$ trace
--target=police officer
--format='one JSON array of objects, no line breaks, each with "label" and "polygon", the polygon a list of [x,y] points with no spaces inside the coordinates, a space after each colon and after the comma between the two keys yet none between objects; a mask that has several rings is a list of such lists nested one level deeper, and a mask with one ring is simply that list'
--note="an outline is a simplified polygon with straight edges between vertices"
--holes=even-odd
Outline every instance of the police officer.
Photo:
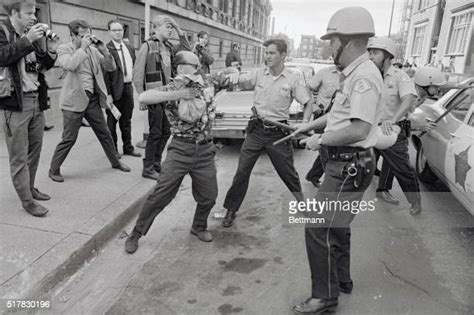
[{"label": "police officer", "polygon": [[[312,92],[317,92],[316,100],[313,109],[313,119],[316,119],[328,112],[330,109],[330,103],[333,96],[339,85],[339,71],[336,66],[333,66],[319,70],[309,81],[308,86]],[[320,154],[318,156],[311,168],[306,175],[305,179],[310,182],[316,187],[320,187],[320,178],[324,172],[321,161]]]},{"label": "police officer", "polygon": [[269,156],[278,174],[293,195],[298,199],[302,199],[301,186],[293,161],[293,149],[289,140],[273,147],[273,142],[285,136],[285,132],[279,128],[265,123],[258,117],[262,117],[288,124],[290,106],[294,98],[305,107],[304,119],[310,119],[312,98],[307,88],[300,83],[297,75],[285,68],[284,61],[287,54],[287,45],[283,39],[270,39],[264,43],[266,64],[269,68],[261,68],[245,74],[236,73],[229,76],[231,83],[250,89],[255,88],[254,104],[259,116],[249,121],[248,132],[240,151],[239,164],[231,186],[227,192],[223,207],[228,210],[221,224],[225,227],[232,226],[247,191],[252,170],[261,153],[265,151]]},{"label": "police officer", "polygon": [[417,106],[423,103],[427,97],[436,99],[440,97],[450,89],[460,89],[472,87],[472,84],[464,83],[447,82],[446,74],[434,67],[427,66],[417,70],[414,76],[414,81],[419,97],[417,102]]},{"label": "police officer", "polygon": [[412,108],[417,93],[413,82],[405,72],[392,66],[392,60],[396,53],[396,46],[393,40],[387,37],[375,37],[370,40],[367,48],[369,52],[369,57],[380,70],[384,78],[385,94],[384,98],[385,102],[381,118],[381,128],[383,133],[387,135],[393,132],[393,125],[399,125],[401,130],[394,145],[386,149],[378,151],[383,158],[383,163],[376,193],[376,197],[386,202],[393,204],[400,203],[388,192],[392,187],[393,179],[393,175],[396,177],[411,206],[410,214],[415,215],[421,213],[421,198],[419,185],[414,168],[410,165],[408,150],[408,139],[410,132],[410,124],[407,115]]},{"label": "police officer", "polygon": [[309,150],[320,150],[326,174],[325,178],[316,196],[317,201],[326,201],[326,206],[321,209],[321,215],[326,224],[307,224],[305,228],[305,236],[312,281],[312,294],[310,298],[294,307],[294,312],[300,314],[319,314],[337,308],[339,292],[351,293],[353,285],[350,275],[350,224],[357,211],[347,211],[329,206],[331,201],[337,201],[341,203],[359,204],[371,180],[375,169],[373,145],[376,141],[376,129],[382,107],[383,81],[379,70],[369,59],[366,49],[369,37],[374,36],[374,25],[372,17],[366,9],[359,7],[346,7],[336,12],[330,19],[326,34],[320,39],[329,39],[334,61],[341,69],[341,83],[336,93],[332,109],[328,114],[314,121],[297,127],[297,133],[325,127],[323,134],[316,134],[302,141]]}]

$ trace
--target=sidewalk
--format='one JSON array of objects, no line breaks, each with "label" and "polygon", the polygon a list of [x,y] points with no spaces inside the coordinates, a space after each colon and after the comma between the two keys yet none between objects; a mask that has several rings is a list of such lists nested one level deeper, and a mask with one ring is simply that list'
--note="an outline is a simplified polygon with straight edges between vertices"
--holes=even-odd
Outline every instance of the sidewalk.
[{"label": "sidewalk", "polygon": [[[33,217],[24,210],[13,187],[9,171],[8,155],[3,133],[0,133],[0,177],[2,178],[0,200],[0,299],[22,299],[38,297],[75,272],[84,262],[93,257],[102,246],[137,214],[140,204],[156,182],[141,177],[142,158],[123,156],[121,160],[133,170],[128,174],[112,168],[91,128],[81,127],[78,139],[61,169],[65,182],[61,183],[53,182],[48,176],[48,171],[53,152],[61,137],[62,129],[62,118],[58,110],[49,114],[48,124],[54,123],[55,128],[45,133],[42,153],[35,186],[41,191],[50,195],[52,200],[39,202],[49,209],[49,213],[43,218]],[[142,139],[144,114],[135,107],[132,138],[134,144]],[[144,149],[136,149],[143,154]],[[118,144],[121,152],[121,139]],[[1,310],[6,305],[0,305]]]}]

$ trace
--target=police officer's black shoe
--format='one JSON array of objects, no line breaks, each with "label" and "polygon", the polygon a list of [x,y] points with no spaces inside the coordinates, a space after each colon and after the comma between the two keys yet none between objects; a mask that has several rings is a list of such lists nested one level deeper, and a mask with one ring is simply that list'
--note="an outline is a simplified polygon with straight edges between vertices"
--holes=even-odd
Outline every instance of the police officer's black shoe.
[{"label": "police officer's black shoe", "polygon": [[376,198],[380,199],[385,202],[395,205],[399,205],[399,201],[394,198],[390,193],[389,191],[377,191],[376,194]]},{"label": "police officer's black shoe", "polygon": [[227,212],[225,216],[222,221],[223,228],[224,227],[230,227],[232,226],[234,221],[236,217],[236,211],[231,210],[227,210]]},{"label": "police officer's black shoe", "polygon": [[353,286],[353,282],[351,281],[347,281],[349,282],[339,282],[339,290],[344,293],[349,294],[352,292]]},{"label": "police officer's black shoe", "polygon": [[420,203],[416,202],[414,203],[413,203],[410,210],[410,214],[412,215],[416,215],[420,214],[422,210],[421,205]]},{"label": "police officer's black shoe", "polygon": [[133,230],[131,234],[126,240],[125,245],[125,249],[127,253],[132,254],[138,249],[138,242],[140,238],[142,235],[138,232],[134,230]]},{"label": "police officer's black shoe", "polygon": [[330,299],[324,299],[310,298],[304,302],[294,306],[293,309],[294,313],[299,314],[320,314],[328,312],[334,312],[337,307],[338,303],[338,298]]}]

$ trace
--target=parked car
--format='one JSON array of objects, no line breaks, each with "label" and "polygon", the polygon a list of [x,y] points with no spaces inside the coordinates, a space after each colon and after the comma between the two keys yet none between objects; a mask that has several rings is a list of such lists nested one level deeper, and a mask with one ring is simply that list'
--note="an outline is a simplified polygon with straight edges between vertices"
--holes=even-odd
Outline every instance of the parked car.
[{"label": "parked car", "polygon": [[[412,140],[417,151],[416,162],[416,171],[419,178],[422,182],[431,183],[439,178],[450,189],[453,195],[474,215],[474,94],[474,88],[450,90],[436,102],[426,102],[416,109],[412,115],[412,119],[419,120],[427,118],[433,120],[445,115],[430,132],[423,135],[419,132],[413,133]],[[474,83],[474,78],[470,78],[465,83]]]},{"label": "parked car", "polygon": [[[216,113],[216,117],[214,122],[212,131],[214,138],[222,138],[226,139],[233,138],[241,139],[245,138],[245,129],[252,114],[251,109],[253,105],[253,98],[254,90],[250,91],[222,91],[217,94],[215,99],[217,106]],[[309,79],[308,75],[314,72],[312,67],[308,64],[291,64],[287,66],[291,71],[295,71],[305,83]],[[290,124],[293,123],[301,122],[303,118],[303,106],[294,100],[290,108]],[[293,145],[297,146],[297,140],[296,138]]]}]

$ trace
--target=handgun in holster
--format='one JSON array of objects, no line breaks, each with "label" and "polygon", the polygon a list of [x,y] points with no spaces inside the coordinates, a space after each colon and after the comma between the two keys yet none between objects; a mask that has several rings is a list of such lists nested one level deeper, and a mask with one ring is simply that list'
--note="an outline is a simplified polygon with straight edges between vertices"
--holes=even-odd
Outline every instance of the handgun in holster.
[{"label": "handgun in holster", "polygon": [[396,123],[400,126],[401,130],[400,132],[404,134],[407,138],[410,137],[411,131],[411,124],[410,120],[405,119]]},{"label": "handgun in holster", "polygon": [[357,170],[354,180],[354,188],[364,187],[368,186],[373,177],[372,175],[374,171],[374,162],[372,154],[368,154],[365,152],[360,152],[355,160],[355,166]]},{"label": "handgun in holster", "polygon": [[246,133],[249,134],[256,128],[256,126],[259,122],[259,117],[255,107],[254,105],[251,109],[252,111],[252,116],[251,116],[246,129]]}]

